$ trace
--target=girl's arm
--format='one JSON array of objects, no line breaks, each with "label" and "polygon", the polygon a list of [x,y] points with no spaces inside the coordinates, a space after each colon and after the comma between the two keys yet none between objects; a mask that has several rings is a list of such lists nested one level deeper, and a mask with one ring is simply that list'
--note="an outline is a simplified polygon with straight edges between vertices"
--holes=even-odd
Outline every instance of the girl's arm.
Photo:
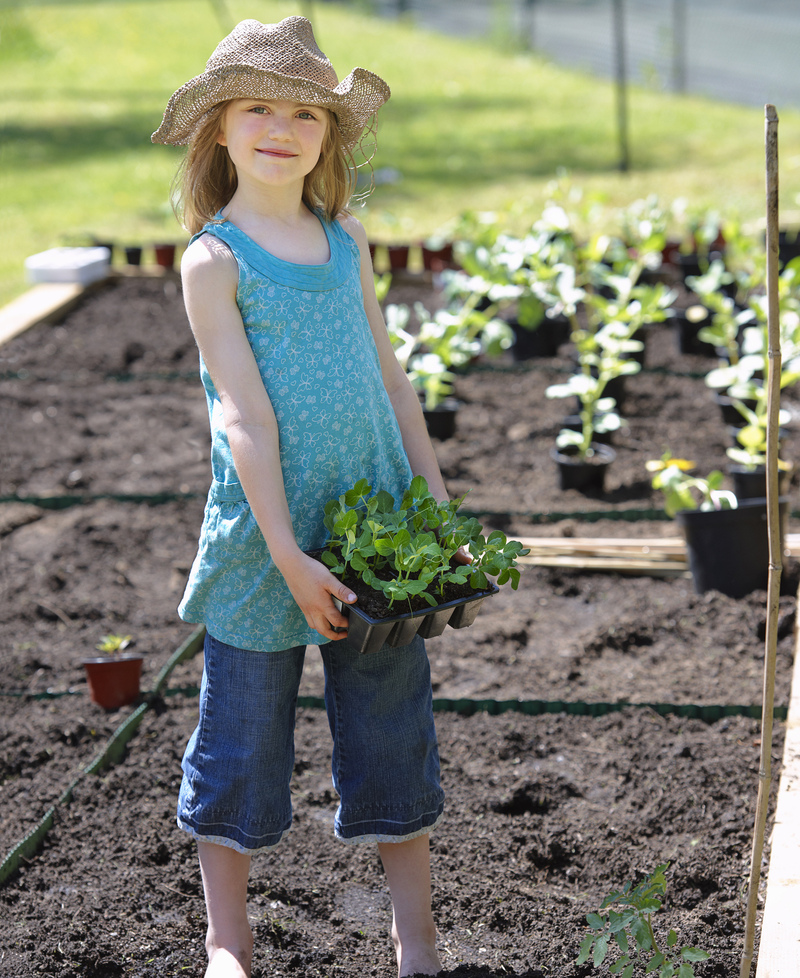
[{"label": "girl's arm", "polygon": [[329,639],[342,638],[347,620],[334,606],[332,596],[350,604],[356,597],[331,574],[325,566],[304,554],[297,545],[286,498],[280,461],[279,433],[275,414],[244,331],[241,315],[235,300],[238,277],[236,260],[225,244],[206,234],[191,244],[183,256],[181,270],[187,313],[198,347],[220,397],[225,427],[237,473],[253,513],[274,561],[310,626]]},{"label": "girl's arm", "polygon": [[449,498],[427,430],[420,401],[392,348],[383,316],[375,291],[374,274],[365,230],[359,221],[350,215],[341,219],[342,226],[358,244],[361,256],[361,281],[365,310],[372,332],[380,361],[383,379],[399,424],[405,450],[413,473],[425,477],[432,494],[442,502]]}]

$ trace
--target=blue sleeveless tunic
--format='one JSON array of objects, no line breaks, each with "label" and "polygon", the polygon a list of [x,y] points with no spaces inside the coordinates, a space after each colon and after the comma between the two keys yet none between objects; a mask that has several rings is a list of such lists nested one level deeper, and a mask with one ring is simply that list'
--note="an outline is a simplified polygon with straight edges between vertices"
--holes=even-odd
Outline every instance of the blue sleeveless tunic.
[{"label": "blue sleeveless tunic", "polygon": [[[397,421],[382,379],[378,355],[364,308],[360,279],[360,253],[357,245],[336,220],[329,224],[321,219],[331,249],[326,265],[296,265],[271,255],[229,221],[211,222],[203,229],[226,243],[238,262],[239,279],[236,297],[248,339],[277,418],[283,480],[297,544],[305,551],[324,545],[327,535],[322,522],[325,504],[365,477],[375,490],[386,489],[399,502],[412,477]],[[255,651],[276,651],[304,644],[320,644],[329,641],[308,626],[271,556],[238,479],[224,426],[219,395],[201,358],[200,371],[206,394],[211,431],[212,478],[197,553],[178,612],[184,621],[205,624],[211,635],[228,644]]]}]

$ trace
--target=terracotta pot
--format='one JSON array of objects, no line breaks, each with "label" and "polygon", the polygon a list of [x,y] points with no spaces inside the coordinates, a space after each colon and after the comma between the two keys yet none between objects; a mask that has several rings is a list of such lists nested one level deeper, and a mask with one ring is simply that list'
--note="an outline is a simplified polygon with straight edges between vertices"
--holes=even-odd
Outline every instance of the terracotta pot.
[{"label": "terracotta pot", "polygon": [[444,244],[439,248],[431,248],[422,243],[421,248],[423,267],[426,271],[438,272],[444,269],[452,267],[454,263],[453,248],[453,244],[448,242]]},{"label": "terracotta pot", "polygon": [[173,244],[156,244],[154,247],[155,253],[155,257],[157,265],[170,269],[174,268],[176,246]]},{"label": "terracotta pot", "polygon": [[558,467],[561,490],[576,489],[582,492],[603,493],[606,473],[608,467],[616,457],[616,453],[610,446],[592,441],[591,447],[593,452],[591,457],[581,459],[577,457],[577,449],[571,448],[558,449],[554,447],[549,454]]},{"label": "terracotta pot", "polygon": [[139,695],[143,655],[135,653],[122,653],[118,655],[101,656],[84,659],[83,663],[87,678],[92,701],[108,711],[116,710],[135,701]]},{"label": "terracotta pot", "polygon": [[390,269],[394,271],[405,270],[408,264],[409,250],[409,245],[389,245],[387,248]]}]

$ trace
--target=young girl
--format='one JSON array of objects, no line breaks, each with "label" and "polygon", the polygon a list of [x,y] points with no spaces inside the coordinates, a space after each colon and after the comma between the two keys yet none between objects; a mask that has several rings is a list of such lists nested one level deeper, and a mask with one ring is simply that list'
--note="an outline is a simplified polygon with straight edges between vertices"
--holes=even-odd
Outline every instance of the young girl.
[{"label": "young girl", "polygon": [[250,975],[253,941],[245,908],[250,856],[276,846],[292,822],[289,784],[293,768],[295,704],[306,644],[320,645],[325,668],[325,700],[333,739],[332,776],[340,801],[335,821],[336,837],[349,842],[377,842],[394,905],[392,933],[400,976],[440,971],[431,906],[428,835],[441,818],[443,804],[427,656],[422,641],[368,655],[355,654],[342,639],[348,621],[334,606],[334,597],[351,604],[356,598],[320,563],[303,553],[324,543],[323,506],[362,478],[400,499],[414,474],[422,474],[440,500],[447,496],[417,399],[391,348],[378,303],[365,231],[345,209],[352,187],[352,156],[375,113],[391,94],[382,79],[358,67],[340,83],[305,18],[291,17],[274,26],[244,20],[219,45],[202,73],[173,94],[153,141],[189,145],[181,178],[184,225],[194,234],[182,262],[185,304],[199,350],[212,434],[212,481],[197,554],[179,611],[185,620],[207,625],[199,722],[184,755],[177,823],[197,839],[208,917],[208,975]]}]

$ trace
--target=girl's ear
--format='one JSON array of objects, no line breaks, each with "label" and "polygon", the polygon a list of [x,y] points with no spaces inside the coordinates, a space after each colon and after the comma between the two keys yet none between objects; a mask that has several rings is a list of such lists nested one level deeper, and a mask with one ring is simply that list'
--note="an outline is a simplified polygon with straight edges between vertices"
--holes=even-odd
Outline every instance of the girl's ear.
[{"label": "girl's ear", "polygon": [[226,136],[222,128],[220,128],[216,140],[217,143],[222,146],[227,146]]}]

